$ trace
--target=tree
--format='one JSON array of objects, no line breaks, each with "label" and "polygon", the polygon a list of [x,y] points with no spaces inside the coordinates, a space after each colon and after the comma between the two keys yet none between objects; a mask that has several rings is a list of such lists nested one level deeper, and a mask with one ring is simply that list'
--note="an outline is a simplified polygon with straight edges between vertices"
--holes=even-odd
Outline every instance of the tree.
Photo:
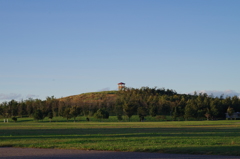
[{"label": "tree", "polygon": [[114,111],[116,115],[118,120],[120,121],[123,120],[122,115],[123,115],[123,111],[122,102],[118,99],[117,99],[115,104],[115,108]]},{"label": "tree", "polygon": [[34,114],[33,104],[34,100],[30,98],[29,99],[25,101],[26,105],[26,110],[28,115],[31,116]]},{"label": "tree", "polygon": [[210,102],[210,111],[209,109],[211,117],[213,118],[218,116],[219,112],[218,107],[216,106],[220,105],[219,99],[217,97],[216,99],[212,99]]},{"label": "tree", "polygon": [[178,104],[177,102],[177,114],[179,121],[181,117],[184,117],[184,110],[186,105],[186,101],[184,97],[183,96]]},{"label": "tree", "polygon": [[143,121],[145,116],[147,116],[147,111],[145,107],[138,107],[137,112],[138,116],[139,114],[140,121]]},{"label": "tree", "polygon": [[70,108],[70,113],[74,119],[74,123],[76,118],[80,113],[80,109],[78,107],[74,106]]},{"label": "tree", "polygon": [[228,106],[227,112],[229,116],[231,119],[232,121],[232,117],[235,112],[233,108],[229,107]]},{"label": "tree", "polygon": [[205,116],[205,111],[203,109],[199,109],[195,112],[197,112],[197,116],[196,116],[198,120]]},{"label": "tree", "polygon": [[212,113],[211,112],[207,107],[207,110],[205,114],[205,116],[207,119],[208,121],[209,119],[210,118]]},{"label": "tree", "polygon": [[35,118],[33,119],[38,121],[39,120],[43,120],[44,118],[42,111],[39,109],[37,109],[34,113],[33,117]]},{"label": "tree", "polygon": [[58,106],[58,115],[64,117],[64,111],[66,107],[64,102],[63,101],[59,101]]},{"label": "tree", "polygon": [[49,117],[51,123],[53,116],[53,112],[51,110],[48,114],[48,119]]},{"label": "tree", "polygon": [[195,108],[195,104],[193,100],[189,100],[188,99],[187,104],[185,107],[185,111],[183,112],[185,112],[184,117],[187,121],[190,117],[196,118],[196,113],[197,113]]},{"label": "tree", "polygon": [[166,101],[163,101],[161,105],[161,114],[165,115],[169,115],[171,113],[170,102]]},{"label": "tree", "polygon": [[4,112],[1,104],[0,107],[0,115],[3,115],[3,111]]},{"label": "tree", "polygon": [[96,113],[94,115],[95,118],[100,119],[108,119],[109,118],[109,114],[108,111],[104,110],[106,109],[101,108],[99,109],[98,109]]},{"label": "tree", "polygon": [[158,110],[157,106],[153,105],[150,107],[149,114],[153,117],[155,117],[157,115],[158,111]]},{"label": "tree", "polygon": [[127,102],[124,103],[123,108],[124,112],[126,115],[127,116],[128,116],[130,122],[130,119],[132,116],[136,111],[136,106],[134,102],[130,101],[130,102],[127,103]]},{"label": "tree", "polygon": [[46,109],[45,109],[47,117],[48,115],[49,117],[49,112],[51,112],[53,118],[53,114],[55,114],[55,117],[57,113],[53,111],[57,110],[56,109],[56,98],[55,100],[54,96],[50,96],[52,97],[46,97],[45,104]]},{"label": "tree", "polygon": [[240,100],[238,96],[233,96],[231,99],[232,104],[232,108],[233,108],[235,112],[239,112],[240,110]]},{"label": "tree", "polygon": [[222,104],[223,110],[222,109],[223,112],[221,113],[225,114],[225,112],[229,107],[233,108],[232,105],[231,97],[226,97],[226,98],[222,100]]},{"label": "tree", "polygon": [[11,110],[7,102],[3,102],[1,105],[2,109],[2,115],[5,119],[6,118],[10,117],[11,113]]},{"label": "tree", "polygon": [[17,116],[18,114],[18,102],[14,100],[12,100],[8,102],[8,106],[10,111],[9,110],[10,116]]},{"label": "tree", "polygon": [[28,114],[26,110],[26,105],[24,101],[21,101],[18,105],[18,116],[22,117],[23,115],[27,115]]},{"label": "tree", "polygon": [[173,111],[173,118],[175,121],[177,117],[178,119],[179,120],[181,119],[179,118],[181,115],[180,108],[179,107],[175,107]]},{"label": "tree", "polygon": [[63,113],[63,118],[64,116],[67,120],[68,122],[68,118],[69,120],[72,116],[70,112],[70,108],[66,108]]}]

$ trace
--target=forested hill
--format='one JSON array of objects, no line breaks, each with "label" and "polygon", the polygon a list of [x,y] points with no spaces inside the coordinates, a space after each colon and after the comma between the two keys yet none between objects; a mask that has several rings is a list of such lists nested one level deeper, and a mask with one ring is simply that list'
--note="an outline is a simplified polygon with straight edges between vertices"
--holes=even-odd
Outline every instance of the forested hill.
[{"label": "forested hill", "polygon": [[142,119],[146,116],[150,115],[151,116],[168,115],[172,116],[173,120],[183,120],[194,119],[198,120],[207,119],[221,119],[225,118],[225,113],[227,112],[231,114],[235,112],[240,112],[240,100],[237,96],[222,98],[210,96],[206,94],[195,94],[193,95],[179,94],[171,89],[142,87],[143,88],[126,88],[120,91],[110,91],[87,93],[57,99],[53,97],[47,97],[46,100],[34,99],[29,99],[24,101],[18,102],[14,100],[1,103],[0,108],[0,117],[12,117],[16,116],[20,117],[25,116],[33,116],[38,113],[42,114],[42,117],[50,117],[61,116],[67,118],[75,118],[80,115],[83,115],[87,117],[96,116],[94,117],[108,118],[109,115],[116,115],[120,121],[123,115],[127,116],[130,119],[132,115],[139,115],[140,119]]},{"label": "forested hill", "polygon": [[[83,101],[92,101],[111,100],[115,100],[118,95],[119,95],[119,91],[102,91],[100,92],[96,92],[84,93],[82,94],[69,96],[58,99],[60,101],[78,100]],[[139,93],[143,93],[144,92],[148,94],[168,95],[171,96],[177,94],[174,90],[167,89],[163,88],[160,89],[154,88],[143,87],[139,89],[129,88],[124,89],[127,90],[139,90]]]}]

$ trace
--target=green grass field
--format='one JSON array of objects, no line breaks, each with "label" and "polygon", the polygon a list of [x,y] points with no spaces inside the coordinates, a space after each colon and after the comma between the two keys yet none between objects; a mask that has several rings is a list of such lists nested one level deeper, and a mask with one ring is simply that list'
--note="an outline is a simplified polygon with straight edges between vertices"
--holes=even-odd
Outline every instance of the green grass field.
[{"label": "green grass field", "polygon": [[75,124],[72,120],[67,122],[62,119],[56,119],[51,123],[47,120],[35,122],[30,118],[20,118],[17,123],[11,122],[7,123],[3,123],[3,119],[0,119],[0,147],[6,146],[19,147],[47,148],[70,149],[99,150],[122,151],[156,152],[167,153],[203,154],[234,155],[240,156],[240,121],[238,120],[201,121],[171,121],[149,122],[118,122],[92,121],[88,122],[84,120],[75,122]]}]

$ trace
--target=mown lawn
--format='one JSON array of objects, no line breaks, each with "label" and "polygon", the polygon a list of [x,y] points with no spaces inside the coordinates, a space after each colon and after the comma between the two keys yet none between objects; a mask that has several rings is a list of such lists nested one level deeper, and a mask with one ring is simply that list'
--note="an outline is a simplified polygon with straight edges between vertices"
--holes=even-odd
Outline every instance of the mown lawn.
[{"label": "mown lawn", "polygon": [[27,118],[25,119],[21,119],[16,123],[12,122],[6,123],[0,122],[0,146],[44,148],[73,149],[96,150],[125,151],[155,152],[168,153],[204,154],[235,155],[240,156],[240,120],[198,121],[172,121],[150,122],[99,122],[95,121],[85,122],[87,121],[70,122],[56,121],[51,123],[46,121],[34,122]]}]

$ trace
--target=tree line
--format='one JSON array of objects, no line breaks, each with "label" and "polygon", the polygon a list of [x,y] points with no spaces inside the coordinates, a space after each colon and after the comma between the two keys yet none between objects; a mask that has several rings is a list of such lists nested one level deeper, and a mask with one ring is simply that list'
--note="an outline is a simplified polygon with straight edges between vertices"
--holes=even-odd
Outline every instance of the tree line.
[{"label": "tree line", "polygon": [[187,120],[192,119],[197,120],[208,119],[224,119],[226,111],[230,115],[236,112],[240,112],[240,99],[236,96],[223,98],[223,95],[219,97],[215,97],[212,95],[208,95],[205,93],[194,93],[194,95],[180,94],[173,90],[161,88],[155,88],[143,87],[141,88],[125,88],[119,91],[116,91],[114,96],[110,96],[106,93],[99,94],[96,99],[94,96],[87,99],[77,98],[56,99],[54,96],[48,97],[44,100],[36,99],[30,99],[19,101],[12,100],[8,102],[4,102],[0,104],[0,115],[4,118],[11,118],[17,120],[17,117],[34,117],[35,120],[40,120],[47,117],[51,120],[52,118],[60,116],[67,119],[73,118],[75,122],[76,116],[85,116],[88,121],[91,116],[99,119],[107,119],[111,115],[115,115],[120,121],[124,115],[128,117],[129,121],[133,115],[138,115],[141,122],[147,116],[157,117],[162,116],[171,116],[173,120]]}]

